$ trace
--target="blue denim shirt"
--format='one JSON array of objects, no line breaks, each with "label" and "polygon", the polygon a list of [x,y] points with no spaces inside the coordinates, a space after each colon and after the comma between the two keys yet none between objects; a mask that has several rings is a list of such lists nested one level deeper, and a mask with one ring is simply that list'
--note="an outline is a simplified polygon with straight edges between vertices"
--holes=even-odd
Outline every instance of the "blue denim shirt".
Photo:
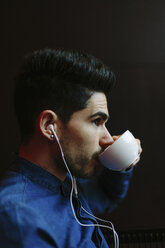
[{"label": "blue denim shirt", "polygon": [[[86,248],[100,247],[104,248],[108,247],[100,228],[96,227],[86,227],[80,226],[74,218],[70,203],[70,179],[68,178],[63,182],[47,171],[40,167],[22,158],[18,157],[12,169],[0,183],[0,247],[3,248],[49,248],[56,247],[61,248],[66,247],[73,248],[77,247]],[[121,173],[119,172],[106,172],[103,178],[102,176],[99,185],[96,179],[92,181],[84,180],[79,180],[78,185],[79,197],[73,196],[73,201],[76,215],[80,222],[88,224],[96,223],[96,219],[86,214],[81,208],[81,204],[89,213],[96,212],[111,211],[117,204],[120,199],[124,197],[127,191],[132,172]],[[117,182],[117,187],[112,188]]]}]

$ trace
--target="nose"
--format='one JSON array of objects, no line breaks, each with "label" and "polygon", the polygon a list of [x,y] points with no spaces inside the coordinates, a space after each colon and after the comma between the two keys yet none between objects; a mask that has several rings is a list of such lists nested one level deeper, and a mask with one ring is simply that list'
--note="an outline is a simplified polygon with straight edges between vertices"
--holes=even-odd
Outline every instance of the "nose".
[{"label": "nose", "polygon": [[106,128],[105,126],[104,131],[105,132],[103,132],[101,137],[99,143],[100,146],[105,149],[109,146],[114,143],[114,141],[110,133],[109,132]]}]

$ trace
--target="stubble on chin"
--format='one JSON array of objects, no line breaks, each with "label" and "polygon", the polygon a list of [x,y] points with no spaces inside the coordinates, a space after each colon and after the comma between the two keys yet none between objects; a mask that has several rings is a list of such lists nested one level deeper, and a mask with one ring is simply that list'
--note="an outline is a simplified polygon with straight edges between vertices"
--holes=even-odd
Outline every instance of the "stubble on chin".
[{"label": "stubble on chin", "polygon": [[100,152],[95,152],[97,153],[94,153],[91,159],[84,158],[76,160],[74,163],[68,160],[68,166],[70,170],[72,175],[79,178],[89,179],[95,177],[99,176],[102,172],[103,171],[103,167],[100,163],[98,159],[98,154],[99,156]]},{"label": "stubble on chin", "polygon": [[[66,154],[64,157],[67,165],[73,177],[74,176],[80,178],[88,179],[99,176],[102,172],[103,171],[103,167],[100,163],[98,159],[98,155],[102,152],[98,151],[100,152],[95,152],[92,157],[93,158],[88,159],[85,157],[84,157],[80,159],[79,158],[74,161]],[[69,172],[63,160],[61,155],[60,155],[55,158],[55,163],[58,168],[59,169],[65,173]]]}]

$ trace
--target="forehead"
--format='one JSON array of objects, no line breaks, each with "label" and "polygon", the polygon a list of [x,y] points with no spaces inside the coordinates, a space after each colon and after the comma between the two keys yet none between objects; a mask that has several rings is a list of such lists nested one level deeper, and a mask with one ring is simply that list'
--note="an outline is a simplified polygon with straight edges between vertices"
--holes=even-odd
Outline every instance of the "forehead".
[{"label": "forehead", "polygon": [[104,93],[96,93],[98,92],[94,93],[88,101],[87,108],[89,111],[93,111],[96,112],[101,111],[107,114],[108,115],[107,101],[106,97]]}]

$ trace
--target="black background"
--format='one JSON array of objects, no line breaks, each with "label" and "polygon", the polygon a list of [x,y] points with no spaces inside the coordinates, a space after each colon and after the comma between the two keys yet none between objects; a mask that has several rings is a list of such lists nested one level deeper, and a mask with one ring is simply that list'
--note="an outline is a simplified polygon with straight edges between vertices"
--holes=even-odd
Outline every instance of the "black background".
[{"label": "black background", "polygon": [[17,150],[19,145],[19,134],[13,108],[13,81],[23,57],[26,53],[47,47],[54,48],[63,47],[67,48],[82,49],[98,57],[111,67],[117,77],[117,83],[112,95],[109,108],[110,118],[108,125],[111,134],[120,134],[128,129],[142,141],[143,153],[138,167],[135,173],[127,196],[120,205],[108,218],[119,228],[156,227],[165,226],[165,198],[164,194],[165,184],[165,153],[164,148],[165,138],[164,134],[165,76],[165,0],[159,0],[124,0],[92,0],[88,1],[76,0],[65,1],[49,0],[10,0],[1,1],[0,6],[0,89],[0,121],[0,127],[1,169],[5,168],[10,162],[12,152]]}]

